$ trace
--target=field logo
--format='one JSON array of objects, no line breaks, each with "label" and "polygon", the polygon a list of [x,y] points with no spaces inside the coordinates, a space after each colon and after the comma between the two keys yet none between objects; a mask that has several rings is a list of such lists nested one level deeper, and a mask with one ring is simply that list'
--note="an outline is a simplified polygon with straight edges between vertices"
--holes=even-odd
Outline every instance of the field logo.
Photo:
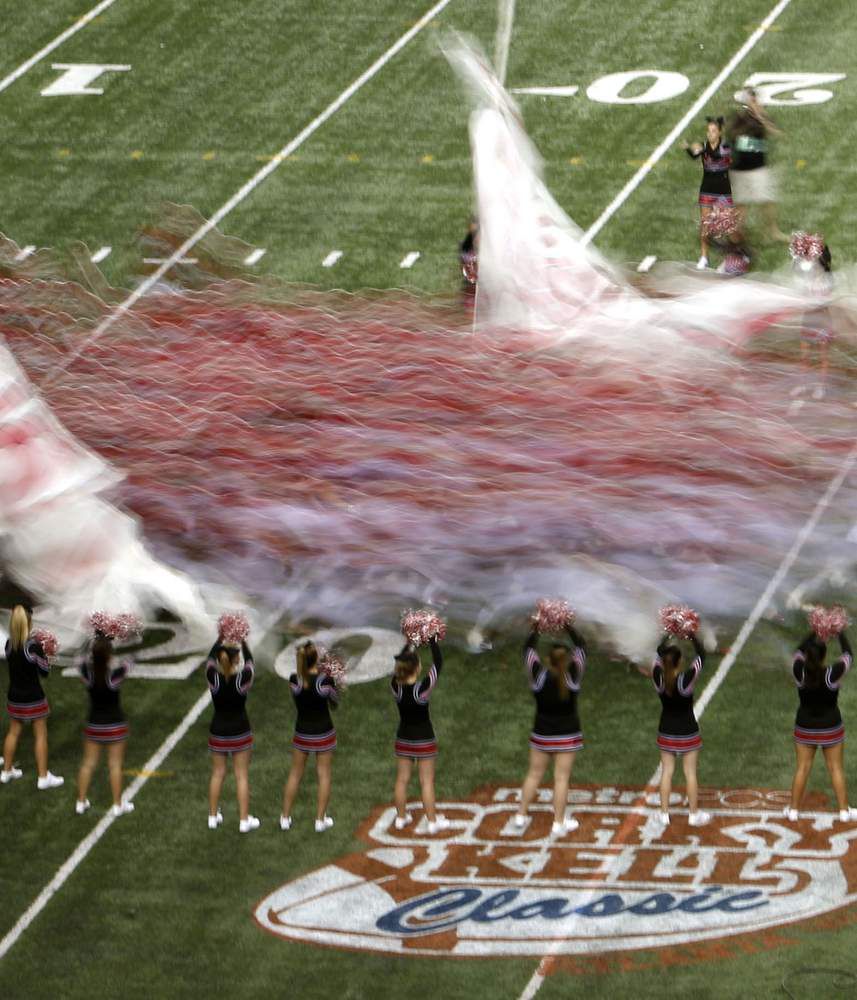
[{"label": "field logo", "polygon": [[397,832],[392,808],[377,809],[359,831],[370,846],[279,887],[259,903],[253,915],[262,928],[287,939],[384,953],[471,957],[569,955],[657,948],[757,932],[783,924],[813,918],[857,900],[857,822],[840,822],[837,814],[817,812],[789,824],[780,813],[788,798],[784,792],[751,790],[708,791],[702,804],[713,814],[709,826],[690,828],[685,810],[674,812],[670,826],[658,823],[656,798],[650,790],[603,787],[576,790],[569,795],[580,828],[559,838],[550,838],[552,811],[544,788],[523,832],[514,825],[518,789],[485,789],[469,801],[443,804],[452,829],[430,836],[416,810],[412,826]]}]

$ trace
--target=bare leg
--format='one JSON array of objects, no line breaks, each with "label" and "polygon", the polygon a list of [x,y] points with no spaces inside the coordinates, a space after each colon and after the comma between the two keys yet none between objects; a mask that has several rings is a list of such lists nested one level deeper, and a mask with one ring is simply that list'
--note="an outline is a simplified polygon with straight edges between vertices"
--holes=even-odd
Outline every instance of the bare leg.
[{"label": "bare leg", "polygon": [[699,750],[695,750],[682,755],[681,760],[683,773],[685,778],[687,798],[690,812],[694,813],[698,811],[698,791],[697,766]]},{"label": "bare leg", "polygon": [[761,205],[761,211],[767,234],[770,240],[775,241],[789,243],[789,238],[780,230],[777,219],[777,206],[775,202],[766,202]]},{"label": "bare leg", "polygon": [[554,792],[553,796],[554,818],[555,823],[563,823],[567,805],[569,783],[575,757],[575,751],[554,754]]},{"label": "bare leg", "polygon": [[108,745],[108,766],[111,791],[113,798],[113,804],[117,806],[121,805],[123,778],[122,773],[126,747],[126,741],[122,740]]},{"label": "bare leg", "polygon": [[790,808],[795,810],[799,809],[810,773],[815,755],[816,747],[795,743],[797,764],[792,786]]},{"label": "bare leg", "polygon": [[434,781],[435,771],[435,758],[419,759],[418,766],[421,795],[427,821],[433,824],[436,820],[435,793]]},{"label": "bare leg", "polygon": [[248,749],[233,753],[233,767],[236,783],[236,790],[239,812],[239,820],[244,821],[249,817],[249,801],[250,797],[249,782],[249,768],[252,752]]},{"label": "bare leg", "polygon": [[823,752],[827,768],[830,775],[839,810],[848,809],[848,801],[846,781],[843,764],[844,750],[844,742],[830,747],[824,747]]},{"label": "bare leg", "polygon": [[14,760],[17,749],[19,739],[23,728],[23,724],[20,720],[14,719],[10,719],[9,728],[4,739],[3,750],[4,763],[3,766],[6,770],[11,770],[14,764]]},{"label": "bare leg", "polygon": [[212,768],[209,789],[209,815],[214,818],[217,814],[220,796],[226,773],[226,754],[211,753]]},{"label": "bare leg", "polygon": [[669,802],[675,765],[675,755],[665,751],[660,751],[661,762],[660,797],[661,811],[665,813],[669,813]]},{"label": "bare leg", "polygon": [[520,814],[526,814],[536,794],[549,762],[549,754],[534,748],[530,747],[529,769],[523,784],[521,794],[521,801],[519,809]]},{"label": "bare leg", "polygon": [[408,786],[412,772],[413,761],[409,758],[397,757],[397,771],[394,790],[394,799],[398,817],[404,821],[407,814],[407,796]]},{"label": "bare leg", "polygon": [[34,748],[38,777],[45,777],[48,772],[48,746],[47,723],[46,717],[32,721],[35,747]]},{"label": "bare leg", "polygon": [[316,767],[318,784],[317,799],[317,820],[324,819],[331,794],[332,780],[332,770],[333,750],[316,754]]},{"label": "bare leg", "polygon": [[83,757],[78,776],[78,801],[82,802],[86,800],[94,771],[100,759],[101,745],[93,741],[85,739],[83,746]]},{"label": "bare leg", "polygon": [[704,220],[710,215],[712,210],[710,205],[700,205],[700,219],[701,223],[700,230],[701,256],[708,257],[709,249],[708,242],[704,233]]},{"label": "bare leg", "polygon": [[293,748],[291,766],[287,781],[284,788],[283,809],[282,816],[287,817],[291,816],[291,810],[305,770],[308,754],[302,751]]}]

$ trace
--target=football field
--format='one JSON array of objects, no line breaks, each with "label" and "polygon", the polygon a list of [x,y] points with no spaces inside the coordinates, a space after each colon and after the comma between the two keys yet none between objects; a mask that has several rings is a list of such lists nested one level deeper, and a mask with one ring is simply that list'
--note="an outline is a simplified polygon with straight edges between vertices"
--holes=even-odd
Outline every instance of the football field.
[{"label": "football field", "polygon": [[[835,996],[837,969],[857,974],[857,823],[834,823],[828,778],[817,760],[806,815],[795,825],[781,819],[792,774],[795,695],[787,664],[806,626],[775,578],[744,615],[716,620],[717,647],[707,659],[701,698],[703,805],[715,815],[711,827],[693,831],[681,813],[658,835],[650,825],[658,702],[649,681],[587,633],[591,650],[580,704],[586,747],[574,765],[572,805],[582,827],[559,843],[549,842],[547,797],[522,838],[507,826],[526,764],[532,705],[519,660],[524,624],[510,621],[480,653],[453,631],[431,710],[440,746],[436,791],[453,829],[437,837],[392,827],[394,703],[382,672],[395,631],[353,629],[341,648],[363,661],[338,710],[331,831],[313,833],[315,778],[308,770],[289,833],[277,825],[293,726],[288,643],[325,623],[273,619],[253,641],[259,671],[247,705],[257,742],[251,771],[252,809],[263,824],[251,837],[238,835],[232,778],[226,782],[221,831],[206,829],[208,695],[199,665],[205,652],[172,620],[150,621],[136,656],[145,667],[122,688],[131,728],[126,765],[135,793],[135,814],[111,821],[105,772],[95,779],[92,811],[80,818],[72,810],[85,693],[63,657],[49,680],[51,769],[67,779],[60,791],[36,792],[28,734],[17,754],[26,778],[0,790],[0,998],[260,996],[602,998]],[[224,0],[205,6],[186,0],[107,0],[90,8],[63,0],[32,6],[0,0],[0,101],[3,117],[0,277],[65,276],[122,306],[162,281],[195,287],[197,271],[330,290],[398,289],[452,298],[461,286],[456,249],[473,206],[467,102],[440,46],[451,29],[473,36],[504,70],[555,197],[603,254],[618,262],[696,261],[698,170],[677,143],[702,138],[706,114],[729,114],[740,86],[752,78],[784,133],[775,146],[782,228],[823,232],[837,265],[857,256],[851,125],[857,98],[857,28],[846,0],[747,0],[703,5],[689,0],[495,1]],[[807,505],[805,531],[781,557],[783,574],[827,518],[843,519],[838,487],[853,474],[854,451],[826,492]],[[572,904],[579,917],[574,935],[551,938],[550,920]],[[784,248],[760,243],[757,267],[771,271],[788,263]],[[846,724],[857,718],[857,690],[851,677],[839,696]],[[853,560],[836,596],[855,614]],[[857,786],[857,771],[846,749],[847,777]]]}]

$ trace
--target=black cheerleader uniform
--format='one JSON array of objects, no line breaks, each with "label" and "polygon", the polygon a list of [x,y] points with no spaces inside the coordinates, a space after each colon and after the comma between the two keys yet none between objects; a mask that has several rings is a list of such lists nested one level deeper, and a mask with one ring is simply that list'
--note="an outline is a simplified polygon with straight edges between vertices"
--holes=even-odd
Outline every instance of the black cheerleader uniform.
[{"label": "black cheerleader uniform", "polygon": [[13,649],[8,639],[5,646],[5,655],[9,671],[9,685],[7,699],[7,712],[10,717],[19,721],[25,722],[46,717],[50,714],[50,708],[41,685],[41,678],[50,675],[50,665],[42,647],[37,641],[28,638],[20,649]]},{"label": "black cheerleader uniform", "polygon": [[130,660],[123,661],[102,679],[96,678],[92,660],[88,657],[79,664],[80,674],[89,694],[90,708],[84,730],[85,739],[104,744],[124,741],[128,736],[128,726],[126,717],[121,707],[119,688],[131,669],[132,665]]},{"label": "black cheerleader uniform", "polygon": [[817,747],[835,746],[845,740],[845,728],[838,705],[839,688],[852,663],[852,651],[847,638],[843,632],[839,637],[842,654],[833,664],[822,671],[810,672],[806,667],[805,648],[814,638],[814,633],[807,637],[795,653],[792,669],[800,700],[795,722],[794,739],[796,743]]},{"label": "black cheerleader uniform", "polygon": [[404,684],[391,677],[391,691],[397,703],[400,719],[395,742],[395,756],[417,760],[433,758],[437,755],[438,749],[435,734],[430,717],[429,706],[430,698],[442,669],[442,655],[440,646],[436,639],[430,639],[432,662],[428,675],[416,683]]},{"label": "black cheerleader uniform", "polygon": [[247,694],[254,681],[254,666],[251,653],[246,644],[242,644],[244,665],[228,677],[224,676],[218,668],[217,656],[222,646],[217,642],[209,654],[205,671],[214,707],[214,714],[210,725],[208,747],[212,753],[228,754],[251,749],[254,744],[253,735],[246,709]]},{"label": "black cheerleader uniform", "polygon": [[732,160],[730,146],[722,142],[712,148],[706,139],[701,151],[695,152],[689,148],[686,153],[693,159],[702,158],[703,174],[699,192],[698,204],[710,206],[717,204],[732,205],[731,187],[729,177],[729,170]]},{"label": "black cheerleader uniform", "polygon": [[679,755],[700,749],[702,742],[698,722],[693,711],[693,691],[704,664],[704,647],[695,635],[691,638],[696,654],[690,666],[676,677],[674,690],[670,693],[666,690],[665,673],[661,656],[671,641],[669,637],[664,638],[658,647],[653,668],[652,679],[662,705],[657,740],[659,750]]},{"label": "black cheerleader uniform", "polygon": [[335,750],[337,745],[336,734],[330,712],[330,704],[338,705],[338,692],[332,678],[322,670],[315,675],[310,675],[308,685],[305,689],[297,674],[291,674],[289,681],[297,712],[294,736],[292,744],[294,748],[305,753],[321,753]]},{"label": "black cheerleader uniform", "polygon": [[[536,702],[536,714],[529,742],[532,748],[549,753],[576,751],[582,749],[584,744],[578,714],[577,699],[586,663],[585,641],[570,625],[567,630],[573,643],[570,667],[558,681],[547,667],[540,662],[536,650],[539,632],[533,631],[526,641],[524,648],[524,663],[530,687]],[[560,683],[566,685],[568,697],[561,697]]]}]

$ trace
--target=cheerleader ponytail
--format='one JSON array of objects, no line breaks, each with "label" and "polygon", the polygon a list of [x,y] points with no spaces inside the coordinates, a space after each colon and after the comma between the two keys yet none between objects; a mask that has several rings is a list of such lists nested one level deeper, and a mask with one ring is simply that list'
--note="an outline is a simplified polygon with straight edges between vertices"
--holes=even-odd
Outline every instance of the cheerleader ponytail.
[{"label": "cheerleader ponytail", "polygon": [[409,641],[394,658],[394,678],[398,684],[407,683],[407,679],[413,676],[414,673],[419,670],[420,664],[419,656],[414,646]]},{"label": "cheerleader ponytail", "polygon": [[11,613],[9,631],[10,645],[13,650],[21,650],[29,636],[30,630],[30,618],[25,608],[19,604],[14,607]]},{"label": "cheerleader ponytail", "polygon": [[556,684],[560,700],[564,701],[570,699],[570,690],[568,682],[571,678],[571,663],[567,647],[560,645],[555,645],[549,654],[548,667]]},{"label": "cheerleader ponytail", "polygon": [[671,695],[675,693],[677,680],[680,671],[681,663],[681,650],[676,646],[668,646],[661,655],[664,677],[664,687],[667,693]]},{"label": "cheerleader ponytail", "polygon": [[227,648],[221,648],[218,652],[218,665],[221,673],[228,678],[235,672],[237,665],[237,661],[238,651]]},{"label": "cheerleader ponytail", "polygon": [[298,647],[296,652],[297,674],[303,688],[306,689],[310,684],[310,675],[312,670],[316,665],[318,661],[318,652],[316,646],[310,640]]},{"label": "cheerleader ponytail", "polygon": [[98,634],[93,641],[91,652],[91,658],[94,680],[98,683],[106,683],[110,662],[112,655],[112,639],[106,635]]}]

